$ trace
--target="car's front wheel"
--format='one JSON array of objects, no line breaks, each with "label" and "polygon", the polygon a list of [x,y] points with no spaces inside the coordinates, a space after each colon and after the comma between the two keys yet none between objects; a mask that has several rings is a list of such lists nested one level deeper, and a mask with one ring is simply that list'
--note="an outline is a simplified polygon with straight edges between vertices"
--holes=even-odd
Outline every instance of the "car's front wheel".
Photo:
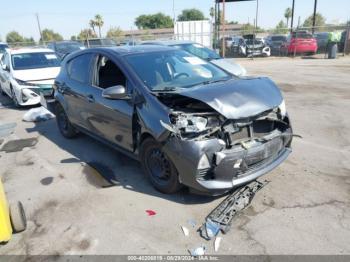
[{"label": "car's front wheel", "polygon": [[69,120],[63,107],[58,103],[57,102],[55,110],[56,114],[56,119],[58,127],[62,135],[67,138],[72,138],[76,137],[78,133],[76,129],[74,127]]},{"label": "car's front wheel", "polygon": [[18,101],[17,97],[12,87],[11,87],[10,91],[11,89],[11,99],[12,99],[15,106],[15,107],[19,107],[20,105]]},{"label": "car's front wheel", "polygon": [[163,193],[169,194],[174,193],[180,190],[182,186],[179,180],[177,171],[174,165],[171,161],[166,155],[163,151],[161,145],[156,141],[152,138],[147,138],[142,142],[140,150],[140,158],[143,170],[149,178],[153,186],[159,191]]}]

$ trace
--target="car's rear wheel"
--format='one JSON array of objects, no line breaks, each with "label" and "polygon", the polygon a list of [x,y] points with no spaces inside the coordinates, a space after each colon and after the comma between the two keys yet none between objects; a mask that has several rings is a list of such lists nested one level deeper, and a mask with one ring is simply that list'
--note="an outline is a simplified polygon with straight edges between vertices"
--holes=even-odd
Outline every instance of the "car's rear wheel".
[{"label": "car's rear wheel", "polygon": [[67,138],[72,138],[76,137],[78,133],[76,129],[74,127],[69,120],[67,115],[62,106],[58,103],[57,102],[55,110],[56,114],[56,119],[58,127],[62,135]]},{"label": "car's rear wheel", "polygon": [[146,138],[141,145],[140,152],[140,157],[143,170],[149,178],[153,186],[159,191],[163,193],[169,194],[174,193],[180,190],[182,186],[179,180],[177,171],[174,165],[171,161],[166,155],[163,151],[161,145],[156,141],[152,138]]}]

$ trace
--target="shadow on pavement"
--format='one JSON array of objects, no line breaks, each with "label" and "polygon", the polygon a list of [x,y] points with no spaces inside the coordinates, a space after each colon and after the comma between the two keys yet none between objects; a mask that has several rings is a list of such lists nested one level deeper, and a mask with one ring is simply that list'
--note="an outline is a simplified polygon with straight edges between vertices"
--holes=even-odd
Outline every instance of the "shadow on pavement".
[{"label": "shadow on pavement", "polygon": [[155,190],[141,170],[140,163],[86,135],[80,134],[76,139],[67,139],[62,136],[57,128],[55,119],[47,121],[35,123],[35,128],[27,128],[28,133],[36,132],[50,140],[63,150],[74,156],[66,159],[61,159],[60,164],[80,163],[84,167],[81,175],[85,175],[88,183],[92,184],[98,188],[103,188],[117,186],[121,186],[126,189],[146,194],[184,204],[198,204],[212,202],[216,197],[196,195],[189,193],[187,188],[175,194],[169,195],[163,194]]}]

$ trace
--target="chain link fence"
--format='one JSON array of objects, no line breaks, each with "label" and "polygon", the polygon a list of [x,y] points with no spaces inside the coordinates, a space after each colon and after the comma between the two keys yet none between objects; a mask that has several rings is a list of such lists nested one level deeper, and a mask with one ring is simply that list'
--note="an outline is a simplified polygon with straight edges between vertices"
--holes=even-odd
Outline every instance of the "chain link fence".
[{"label": "chain link fence", "polygon": [[[230,27],[228,26],[226,32],[212,33],[199,35],[199,33],[190,33],[186,35],[176,35],[173,28],[146,30],[141,30],[125,31],[119,36],[112,38],[116,45],[134,45],[143,41],[156,40],[191,40],[197,42],[201,39],[210,38],[214,49],[223,54],[223,48],[225,44],[225,57],[247,57],[248,55],[240,50],[247,44],[247,37],[254,38],[254,40],[250,40],[256,49],[262,45],[267,46],[271,49],[271,56],[283,56],[290,55],[294,56],[315,53],[311,51],[307,52],[299,52],[299,48],[295,48],[294,52],[286,51],[291,40],[290,28],[282,28],[267,30],[256,30],[253,28],[246,29],[238,24]],[[312,27],[300,27],[296,29],[293,38],[314,38],[317,42],[317,54],[326,54],[329,44],[329,33],[334,32],[339,32],[340,38],[338,42],[338,52],[345,55],[350,53],[350,24],[339,26],[329,26],[315,27],[312,35]],[[18,47],[47,46],[50,42],[42,42],[38,43],[30,42],[18,42],[14,43],[10,43],[10,47],[14,48]],[[308,41],[301,41],[300,44],[307,44]],[[86,45],[86,39],[80,41]]]}]

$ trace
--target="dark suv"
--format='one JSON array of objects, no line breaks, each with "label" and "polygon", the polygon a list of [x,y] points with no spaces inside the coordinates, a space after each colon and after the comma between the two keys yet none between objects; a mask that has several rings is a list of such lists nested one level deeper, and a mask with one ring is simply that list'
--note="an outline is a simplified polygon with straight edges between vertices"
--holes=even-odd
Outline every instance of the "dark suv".
[{"label": "dark suv", "polygon": [[184,185],[198,191],[215,195],[225,193],[233,188],[247,183],[270,171],[284,161],[291,151],[292,131],[281,92],[273,82],[266,78],[236,78],[210,63],[182,50],[163,46],[137,46],[133,47],[99,48],[83,50],[70,55],[63,60],[61,71],[55,82],[54,104],[58,127],[64,137],[71,138],[75,136],[81,131],[141,161],[143,169],[156,189],[165,193],[172,193],[177,191]]}]

